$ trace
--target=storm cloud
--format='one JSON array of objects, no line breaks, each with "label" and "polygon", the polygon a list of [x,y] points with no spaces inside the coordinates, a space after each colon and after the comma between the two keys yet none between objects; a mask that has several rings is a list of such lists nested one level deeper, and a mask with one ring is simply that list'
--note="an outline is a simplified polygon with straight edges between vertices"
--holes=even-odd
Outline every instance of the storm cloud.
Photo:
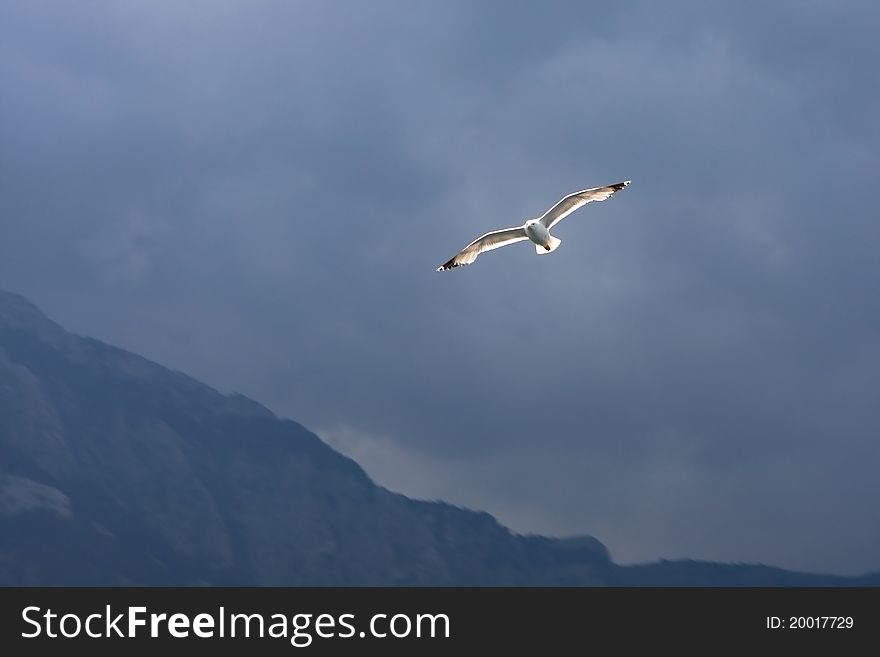
[{"label": "storm cloud", "polygon": [[[619,562],[688,557],[848,574],[880,569],[880,269],[876,177],[880,169],[878,8],[868,3],[544,3],[527,8],[503,2],[315,2],[6,2],[0,11],[0,287],[26,295],[66,328],[130,349],[227,391],[239,391],[302,423],[360,462],[377,482],[399,492],[484,509],[520,533],[595,534]],[[520,244],[483,256],[471,267],[440,274],[434,269],[484,229],[519,224],[573,190],[628,179],[634,184],[607,202],[587,205],[557,227],[562,247],[546,259]]]}]

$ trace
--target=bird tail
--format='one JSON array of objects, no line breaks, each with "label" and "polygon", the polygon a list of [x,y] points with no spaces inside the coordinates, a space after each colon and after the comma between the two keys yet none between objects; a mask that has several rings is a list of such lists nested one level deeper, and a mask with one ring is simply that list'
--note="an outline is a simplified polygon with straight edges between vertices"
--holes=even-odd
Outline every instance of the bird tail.
[{"label": "bird tail", "polygon": [[551,235],[550,238],[549,249],[539,244],[535,245],[536,252],[538,255],[542,255],[550,253],[554,251],[561,244],[561,240]]}]

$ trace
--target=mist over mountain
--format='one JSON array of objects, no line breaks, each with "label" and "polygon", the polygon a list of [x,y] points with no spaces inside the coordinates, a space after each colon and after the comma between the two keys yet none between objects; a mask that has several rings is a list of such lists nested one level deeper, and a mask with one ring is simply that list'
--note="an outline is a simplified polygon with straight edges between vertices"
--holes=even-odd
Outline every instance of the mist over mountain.
[{"label": "mist over mountain", "polygon": [[489,515],[443,503],[413,500],[376,485],[355,462],[333,450],[307,429],[240,395],[223,394],[187,376],[98,341],[70,334],[21,296],[0,291],[0,585],[693,585],[698,586],[879,585],[880,575],[855,578],[797,573],[766,566],[670,560],[637,566],[617,566],[600,540],[587,536],[562,539],[514,534]]}]

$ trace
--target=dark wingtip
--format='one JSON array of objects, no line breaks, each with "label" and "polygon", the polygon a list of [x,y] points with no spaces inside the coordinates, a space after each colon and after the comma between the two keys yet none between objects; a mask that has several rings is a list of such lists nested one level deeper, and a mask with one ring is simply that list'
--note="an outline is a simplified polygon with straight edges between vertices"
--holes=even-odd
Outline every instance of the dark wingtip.
[{"label": "dark wingtip", "polygon": [[463,266],[464,263],[455,262],[455,257],[442,265],[435,270],[439,272],[451,270],[451,269]]}]

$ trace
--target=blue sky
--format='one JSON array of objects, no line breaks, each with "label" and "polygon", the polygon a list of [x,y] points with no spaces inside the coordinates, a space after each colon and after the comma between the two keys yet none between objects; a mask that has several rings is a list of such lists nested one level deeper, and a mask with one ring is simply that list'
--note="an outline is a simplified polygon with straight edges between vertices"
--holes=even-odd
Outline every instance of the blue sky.
[{"label": "blue sky", "polygon": [[[66,328],[130,349],[227,391],[239,391],[300,422],[361,463],[378,483],[403,493],[487,510],[516,531],[561,535],[593,533],[621,563],[682,557],[751,562],[846,574],[880,569],[880,313],[876,181],[879,164],[877,7],[860,2],[692,3],[313,2],[5,2],[0,10],[0,287],[26,295]],[[483,230],[519,224],[573,190],[628,179],[634,184],[610,200],[580,209],[554,231],[564,244],[550,257],[537,258],[528,244],[485,254],[471,267],[439,274],[434,269]]]}]

